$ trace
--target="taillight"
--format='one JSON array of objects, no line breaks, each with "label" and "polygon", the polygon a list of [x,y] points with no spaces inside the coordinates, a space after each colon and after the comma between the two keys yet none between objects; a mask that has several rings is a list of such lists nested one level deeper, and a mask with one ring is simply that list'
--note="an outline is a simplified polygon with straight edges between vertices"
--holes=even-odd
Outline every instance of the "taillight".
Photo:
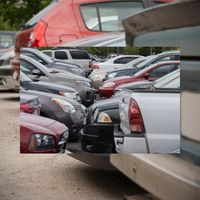
[{"label": "taillight", "polygon": [[132,99],[130,100],[129,109],[129,121],[131,133],[132,132],[140,134],[138,133],[144,133],[145,131],[144,123],[143,120],[142,115],[140,109],[138,105],[134,99]]},{"label": "taillight", "polygon": [[20,104],[20,111],[23,112],[31,114],[34,112],[34,108],[32,108],[29,104],[25,103],[24,104]]},{"label": "taillight", "polygon": [[41,21],[39,22],[38,22],[36,26],[34,28],[30,35],[29,40],[28,46],[31,47],[36,47],[47,46],[45,38],[45,33],[47,26],[47,24],[45,22]]}]

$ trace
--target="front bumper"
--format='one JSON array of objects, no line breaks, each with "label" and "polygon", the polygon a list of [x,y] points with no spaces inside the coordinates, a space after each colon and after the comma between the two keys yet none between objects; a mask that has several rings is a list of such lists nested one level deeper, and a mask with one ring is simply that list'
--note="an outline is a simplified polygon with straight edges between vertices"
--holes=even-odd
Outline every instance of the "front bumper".
[{"label": "front bumper", "polygon": [[115,153],[114,134],[113,136],[114,129],[114,125],[112,124],[103,124],[95,123],[85,126],[81,131],[81,145],[83,150],[87,152],[94,153]]},{"label": "front bumper", "polygon": [[13,76],[0,76],[0,90],[19,90],[19,87],[17,83],[12,77]]}]

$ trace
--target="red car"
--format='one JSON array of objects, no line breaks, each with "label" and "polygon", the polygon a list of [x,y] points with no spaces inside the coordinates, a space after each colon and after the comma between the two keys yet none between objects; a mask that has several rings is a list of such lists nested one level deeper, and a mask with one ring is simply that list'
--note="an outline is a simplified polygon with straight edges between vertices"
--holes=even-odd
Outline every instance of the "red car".
[{"label": "red car", "polygon": [[[119,31],[123,30],[121,23],[121,20],[127,16],[144,8],[149,7],[154,5],[152,0],[125,0],[127,1],[119,0],[60,0],[58,1],[54,1],[28,21],[22,28],[21,26],[22,31],[18,33],[16,39],[16,43],[20,46],[38,47],[39,46],[55,46],[60,44],[64,42],[67,42],[86,37],[99,34],[110,31]],[[154,3],[163,3],[175,1],[176,0],[154,0]]]},{"label": "red car", "polygon": [[20,153],[53,153],[64,152],[65,148],[66,141],[68,136],[68,128],[63,124],[54,120],[35,115],[24,113],[20,113]]},{"label": "red car", "polygon": [[114,89],[120,85],[127,83],[129,83],[143,80],[154,81],[159,78],[179,68],[180,62],[181,61],[163,61],[165,62],[161,62],[151,65],[148,67],[139,71],[131,77],[129,76],[125,76],[105,81],[101,87],[99,89],[99,93],[101,97],[105,97],[108,98],[112,96],[114,92]]}]

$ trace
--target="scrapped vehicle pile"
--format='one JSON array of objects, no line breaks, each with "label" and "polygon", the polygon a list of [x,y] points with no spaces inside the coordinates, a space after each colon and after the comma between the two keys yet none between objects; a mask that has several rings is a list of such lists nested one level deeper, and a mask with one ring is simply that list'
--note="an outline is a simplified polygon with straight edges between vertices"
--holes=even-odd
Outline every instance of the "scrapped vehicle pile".
[{"label": "scrapped vehicle pile", "polygon": [[[159,54],[145,57],[138,55],[120,55],[103,62],[92,62],[91,58],[86,50],[64,48],[41,51],[36,49],[26,48],[22,48],[20,54],[20,153],[62,153],[69,152],[73,153],[78,152],[107,154],[112,153],[178,153],[180,146],[180,119],[179,115],[180,99],[180,51],[175,51],[163,52]],[[64,52],[72,55],[71,59],[62,58],[60,52]],[[10,53],[5,60],[10,58]],[[55,58],[56,54],[61,56]],[[4,66],[0,68],[4,71]]]}]

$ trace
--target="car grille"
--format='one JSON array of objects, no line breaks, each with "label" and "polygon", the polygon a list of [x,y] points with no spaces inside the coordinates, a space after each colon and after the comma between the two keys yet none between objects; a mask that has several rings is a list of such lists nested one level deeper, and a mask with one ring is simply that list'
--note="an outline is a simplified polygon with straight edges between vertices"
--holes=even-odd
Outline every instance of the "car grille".
[{"label": "car grille", "polygon": [[0,76],[12,76],[12,72],[11,69],[0,69]]}]

